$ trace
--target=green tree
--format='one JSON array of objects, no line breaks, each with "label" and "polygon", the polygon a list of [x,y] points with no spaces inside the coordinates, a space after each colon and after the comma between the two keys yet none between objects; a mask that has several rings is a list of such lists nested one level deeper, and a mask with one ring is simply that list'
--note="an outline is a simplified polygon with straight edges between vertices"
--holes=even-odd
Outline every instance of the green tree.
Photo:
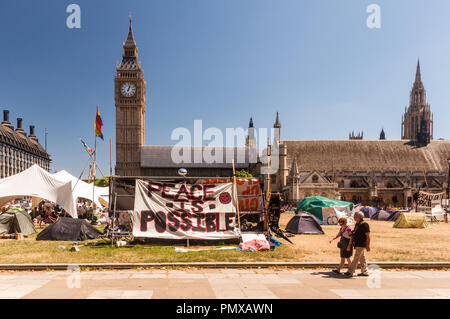
[{"label": "green tree", "polygon": [[241,169],[241,170],[236,172],[235,175],[238,178],[253,178],[253,175],[245,170],[246,169]]},{"label": "green tree", "polygon": [[[110,177],[108,176],[106,176],[102,178],[97,178],[95,181],[95,186],[104,187],[108,187],[109,185],[109,179]],[[89,183],[91,183],[90,181]]]}]

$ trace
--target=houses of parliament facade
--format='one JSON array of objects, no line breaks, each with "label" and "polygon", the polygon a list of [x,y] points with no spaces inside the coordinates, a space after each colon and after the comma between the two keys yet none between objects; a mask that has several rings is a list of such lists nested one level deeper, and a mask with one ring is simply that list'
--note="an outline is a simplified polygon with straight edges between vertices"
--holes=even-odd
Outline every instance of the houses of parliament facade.
[{"label": "houses of parliament facade", "polygon": [[[409,99],[409,105],[402,116],[400,140],[388,140],[383,129],[378,140],[364,140],[362,133],[357,135],[351,134],[348,140],[292,140],[282,139],[282,126],[278,112],[274,125],[279,137],[273,143],[278,143],[280,168],[271,177],[272,190],[281,192],[290,203],[297,203],[305,197],[315,195],[367,204],[402,206],[411,206],[415,192],[422,190],[433,192],[447,191],[449,178],[450,140],[433,140],[433,115],[426,99],[426,92],[422,82],[420,65],[418,61],[415,78]],[[115,89],[116,125],[116,157],[115,174],[122,176],[176,176],[179,167],[188,168],[188,176],[217,177],[232,177],[232,168],[230,162],[212,163],[174,164],[170,156],[173,146],[145,146],[146,83],[138,56],[138,49],[134,37],[130,18],[128,34],[123,46],[122,61],[117,65],[114,79]],[[237,169],[247,169],[258,177],[260,165],[251,165],[247,155],[244,163],[238,163]],[[255,128],[252,119],[249,125],[249,130]],[[247,140],[247,149],[249,144],[257,142]]]}]

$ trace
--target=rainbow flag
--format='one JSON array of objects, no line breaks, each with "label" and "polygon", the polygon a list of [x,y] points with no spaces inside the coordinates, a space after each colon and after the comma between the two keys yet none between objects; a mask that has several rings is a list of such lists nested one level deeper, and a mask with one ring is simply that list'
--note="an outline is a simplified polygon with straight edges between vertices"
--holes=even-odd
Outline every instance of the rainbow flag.
[{"label": "rainbow flag", "polygon": [[80,140],[83,145],[88,153],[92,154],[94,152],[80,137]]},{"label": "rainbow flag", "polygon": [[103,141],[104,139],[102,132],[102,128],[103,124],[98,108],[98,106],[97,104],[97,109],[96,116],[94,124],[95,131],[95,135],[96,137],[100,137]]}]

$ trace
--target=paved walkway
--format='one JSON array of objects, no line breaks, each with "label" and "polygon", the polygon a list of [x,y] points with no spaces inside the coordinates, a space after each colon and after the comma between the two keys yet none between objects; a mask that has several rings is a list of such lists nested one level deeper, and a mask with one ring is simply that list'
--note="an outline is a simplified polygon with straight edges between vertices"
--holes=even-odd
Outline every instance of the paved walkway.
[{"label": "paved walkway", "polygon": [[272,298],[450,298],[450,271],[391,271],[373,270],[370,277],[358,277],[347,279],[333,274],[330,270],[250,269],[204,269],[166,270],[162,269],[111,271],[80,271],[76,269],[71,271],[35,272],[0,272],[0,298],[137,298],[141,299],[148,298],[261,298],[267,299]]}]

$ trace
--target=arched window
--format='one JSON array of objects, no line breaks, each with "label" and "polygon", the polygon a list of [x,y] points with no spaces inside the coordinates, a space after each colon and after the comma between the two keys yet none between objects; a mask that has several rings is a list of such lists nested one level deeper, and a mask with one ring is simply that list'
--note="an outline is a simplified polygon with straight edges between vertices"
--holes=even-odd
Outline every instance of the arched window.
[{"label": "arched window", "polygon": [[313,175],[312,180],[313,183],[318,183],[319,177],[317,175]]}]

